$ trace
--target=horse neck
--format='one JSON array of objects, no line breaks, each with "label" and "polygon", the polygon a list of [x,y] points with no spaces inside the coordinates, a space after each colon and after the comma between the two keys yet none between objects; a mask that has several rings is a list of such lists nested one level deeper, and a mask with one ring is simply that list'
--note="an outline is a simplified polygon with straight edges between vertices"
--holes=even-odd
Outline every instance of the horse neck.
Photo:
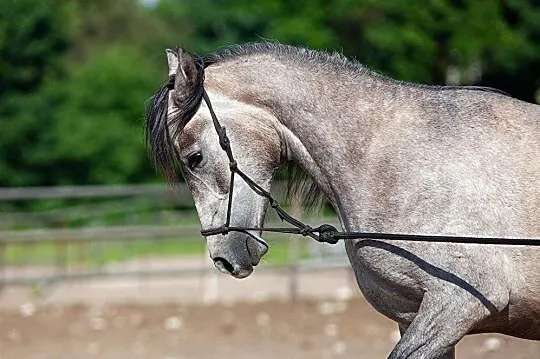
[{"label": "horse neck", "polygon": [[334,69],[314,68],[308,65],[286,66],[276,61],[265,61],[258,59],[251,62],[247,61],[227,66],[218,66],[213,72],[211,66],[208,78],[214,78],[214,84],[234,98],[260,107],[273,114],[282,126],[282,137],[290,153],[289,157],[306,170],[318,184],[342,217],[346,216],[345,212],[353,211],[350,204],[343,203],[358,197],[359,170],[373,135],[381,122],[392,118],[397,109],[396,97],[403,97],[402,89],[394,83],[369,74],[353,73],[348,69],[341,72]]}]

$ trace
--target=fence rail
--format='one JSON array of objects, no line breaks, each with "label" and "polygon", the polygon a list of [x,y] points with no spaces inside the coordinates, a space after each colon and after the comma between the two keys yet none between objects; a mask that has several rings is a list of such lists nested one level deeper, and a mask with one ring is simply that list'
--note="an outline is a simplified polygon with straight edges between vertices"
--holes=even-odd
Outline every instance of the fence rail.
[{"label": "fence rail", "polygon": [[130,240],[141,238],[146,239],[154,239],[160,237],[170,237],[195,236],[200,235],[199,226],[134,226],[128,227],[110,228],[112,227],[96,228],[66,229],[44,229],[17,231],[0,231],[0,244],[17,243],[32,243],[48,241],[57,243],[62,242],[77,242],[110,240],[112,238],[116,240],[121,240],[125,239]]},{"label": "fence rail", "polygon": [[12,188],[0,187],[0,201],[17,201],[47,199],[89,198],[118,197],[149,196],[154,196],[173,195],[177,198],[191,198],[188,190],[185,184],[181,183],[172,188],[168,188],[162,185],[155,184],[133,185],[107,185],[70,186],[50,187],[18,187]]},{"label": "fence rail", "polygon": [[[97,198],[156,196],[161,197],[165,196],[171,197],[175,200],[184,200],[192,204],[193,202],[188,188],[185,183],[178,183],[171,187],[160,184],[120,185],[93,185],[71,186],[45,187],[0,187],[0,201],[23,201],[32,200],[55,199]],[[273,190],[281,191],[285,187],[285,183],[278,181],[273,185]]]},{"label": "fence rail", "polygon": [[[76,186],[64,187],[0,188],[0,202],[43,201],[54,199],[80,199],[84,202],[73,207],[63,207],[37,213],[31,210],[25,211],[24,206],[17,206],[17,212],[0,211],[0,232],[0,288],[15,285],[31,286],[36,284],[49,285],[62,282],[100,279],[181,277],[200,276],[209,273],[209,266],[203,267],[149,268],[143,264],[133,267],[133,263],[144,262],[133,252],[136,245],[159,248],[200,237],[200,227],[194,219],[191,196],[185,184],[180,184],[173,189],[160,185]],[[257,272],[274,272],[288,275],[291,283],[291,297],[295,297],[297,277],[300,272],[345,267],[347,263],[342,249],[324,246],[309,240],[296,239],[287,243],[287,262],[259,267]],[[131,219],[119,225],[110,225],[106,223],[94,223],[75,228],[58,228],[59,218],[84,218],[116,216],[123,211],[130,212],[136,204],[137,197],[152,201],[152,206],[144,208],[150,212],[163,210],[164,203],[168,203],[167,216],[173,218],[166,221],[159,219],[150,224]],[[103,252],[113,247],[122,252],[122,258],[116,260],[115,265],[104,265]],[[310,243],[307,257],[299,248],[299,243]],[[41,263],[40,251],[48,251],[49,261],[45,264]],[[52,227],[44,228],[44,218],[54,218]],[[293,204],[293,210],[301,214],[300,203]],[[335,218],[319,218],[321,222],[335,222]],[[127,260],[131,263],[122,268],[121,260]],[[177,217],[182,224],[171,224]],[[285,236],[275,240],[287,241]],[[13,260],[22,255],[22,261]],[[86,257],[92,257],[90,265]],[[16,224],[20,224],[23,228],[17,228]],[[89,205],[86,199],[92,199]]]}]

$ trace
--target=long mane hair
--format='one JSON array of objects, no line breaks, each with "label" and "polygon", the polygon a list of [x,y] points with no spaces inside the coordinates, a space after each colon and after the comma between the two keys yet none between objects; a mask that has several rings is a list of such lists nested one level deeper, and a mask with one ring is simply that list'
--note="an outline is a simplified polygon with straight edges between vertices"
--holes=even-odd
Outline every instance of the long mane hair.
[{"label": "long mane hair", "polygon": [[[204,88],[203,89],[204,77],[204,65],[203,60],[199,57],[195,57],[195,62],[197,74],[193,89],[189,94],[180,96],[170,96],[170,91],[173,89],[176,81],[176,75],[170,75],[168,81],[161,86],[153,95],[147,104],[145,118],[145,133],[147,149],[150,156],[157,169],[163,176],[170,185],[176,182],[181,172],[179,157],[173,139],[177,137],[185,126],[192,118],[201,104]],[[169,116],[168,111],[169,99],[170,97],[178,110]]]}]

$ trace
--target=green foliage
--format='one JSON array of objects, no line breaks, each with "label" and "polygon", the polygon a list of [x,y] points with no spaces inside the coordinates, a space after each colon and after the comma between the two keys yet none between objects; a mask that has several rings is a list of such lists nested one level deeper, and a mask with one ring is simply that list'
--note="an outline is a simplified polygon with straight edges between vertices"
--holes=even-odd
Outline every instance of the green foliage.
[{"label": "green foliage", "polygon": [[[61,2],[54,8],[50,3],[34,0],[25,0],[20,2],[10,1],[2,4],[0,28],[5,29],[1,47],[2,59],[11,65],[1,68],[0,75],[7,92],[0,100],[0,117],[2,125],[0,136],[0,185],[9,186],[108,183],[141,182],[156,179],[146,155],[142,128],[145,103],[159,83],[162,73],[155,64],[157,56],[147,58],[144,49],[154,49],[153,35],[146,35],[147,46],[124,41],[135,38],[135,27],[146,23],[143,18],[144,12],[131,0],[111,3],[107,1],[88,2],[84,1]],[[22,76],[17,70],[20,64],[24,65]],[[18,22],[26,24],[19,29]],[[12,35],[16,29],[20,34]]]},{"label": "green foliage", "polygon": [[[447,82],[460,84],[491,83],[483,79],[493,72],[502,75],[522,71],[526,64],[534,57],[538,66],[540,49],[538,39],[540,8],[534,8],[531,1],[498,2],[435,0],[420,2],[392,2],[371,0],[363,3],[351,4],[347,11],[339,15],[336,23],[345,49],[367,63],[382,71],[400,79],[429,83],[443,83]],[[497,86],[531,102],[535,93],[529,88],[528,92],[521,91],[510,82]],[[355,38],[342,33],[355,28],[359,36]]]},{"label": "green foliage", "polygon": [[301,0],[295,1],[273,0],[260,1],[238,0],[204,0],[194,1],[172,0],[161,0],[155,12],[170,24],[172,30],[178,34],[178,40],[194,51],[205,53],[215,51],[223,46],[250,41],[261,41],[267,39],[275,39],[285,43],[316,48],[329,48],[338,40],[331,28],[327,27],[328,11],[332,6],[328,1],[320,0]]},{"label": "green foliage", "polygon": [[69,8],[60,2],[55,2],[55,8],[42,1],[24,0],[6,0],[0,4],[0,121],[2,128],[0,135],[0,185],[21,185],[35,183],[39,168],[25,168],[31,165],[26,159],[49,122],[47,116],[41,116],[53,112],[54,98],[50,98],[51,104],[40,93],[41,89],[46,87],[48,81],[62,75],[62,55],[67,51],[72,40],[69,33],[70,22],[65,20]]},{"label": "green foliage", "polygon": [[63,164],[60,170],[65,169],[61,179],[63,183],[119,183],[127,181],[135,182],[147,179],[152,171],[145,153],[144,139],[142,127],[143,121],[143,107],[154,87],[159,74],[155,71],[143,70],[149,68],[140,54],[128,48],[117,47],[94,55],[86,64],[74,70],[70,78],[62,84],[69,99],[58,107],[54,123],[47,139],[53,150],[46,155],[53,155],[53,163]]},{"label": "green foliage", "polygon": [[292,44],[339,51],[397,79],[434,84],[479,84],[495,86],[527,101],[534,101],[540,84],[540,8],[530,0],[496,1],[454,0],[403,1],[368,0],[364,1],[348,0],[302,0],[296,1],[274,0],[251,1],[243,0],[203,0],[197,1],[161,0],[155,12],[167,22],[178,26],[170,28],[177,33],[178,41],[194,51],[205,53],[233,43],[269,39]]},{"label": "green foliage", "polygon": [[4,96],[14,92],[31,91],[37,88],[47,77],[60,70],[59,56],[69,48],[71,40],[69,30],[71,24],[65,20],[69,9],[61,1],[3,0],[0,6],[0,96]]},{"label": "green foliage", "polygon": [[54,184],[53,173],[49,172],[49,161],[41,161],[40,156],[46,157],[52,155],[50,145],[43,141],[43,137],[48,135],[52,124],[55,111],[55,107],[59,105],[62,99],[61,93],[53,91],[54,87],[47,84],[38,91],[25,94],[15,93],[0,99],[0,119],[2,126],[2,130],[0,134],[0,186],[18,186],[44,184]]},{"label": "green foliage", "polygon": [[314,48],[340,51],[377,70],[399,79],[427,83],[477,84],[498,87],[521,99],[533,101],[540,96],[540,7],[532,0],[483,1],[469,0],[386,1],[382,0],[259,0],[156,0],[155,6],[143,6],[139,0],[3,0],[0,6],[0,186],[141,182],[157,180],[145,153],[142,126],[145,102],[166,76],[163,49],[180,44],[199,54],[215,51],[229,44],[268,39]]}]

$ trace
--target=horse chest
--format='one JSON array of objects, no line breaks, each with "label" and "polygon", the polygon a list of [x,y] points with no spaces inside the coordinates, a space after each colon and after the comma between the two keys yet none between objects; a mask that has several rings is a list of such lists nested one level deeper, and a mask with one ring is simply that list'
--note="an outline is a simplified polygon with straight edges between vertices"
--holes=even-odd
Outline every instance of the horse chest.
[{"label": "horse chest", "polygon": [[418,278],[416,271],[409,265],[396,260],[390,253],[371,247],[358,248],[347,242],[346,247],[348,256],[354,271],[357,282],[364,297],[374,308],[382,314],[399,323],[408,324],[414,319],[425,291],[423,282],[425,278]]}]

